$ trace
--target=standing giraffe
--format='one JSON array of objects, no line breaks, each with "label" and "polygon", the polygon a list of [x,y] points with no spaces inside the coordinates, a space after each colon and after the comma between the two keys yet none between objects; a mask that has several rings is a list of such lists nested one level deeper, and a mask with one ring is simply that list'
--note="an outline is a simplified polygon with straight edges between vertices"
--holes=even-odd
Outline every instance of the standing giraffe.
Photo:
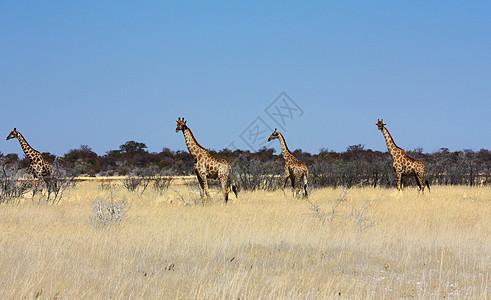
[{"label": "standing giraffe", "polygon": [[425,182],[429,191],[430,189],[428,181],[424,181],[425,165],[421,160],[412,158],[407,155],[404,150],[398,147],[393,140],[388,130],[384,126],[387,124],[383,124],[383,119],[377,122],[378,129],[381,130],[385,138],[389,152],[393,159],[393,167],[396,173],[397,177],[397,187],[398,191],[402,189],[401,183],[403,175],[413,175],[415,178],[417,183],[420,190],[424,192]]},{"label": "standing giraffe", "polygon": [[[17,138],[27,158],[29,159],[30,163],[29,169],[33,175],[35,179],[42,179],[49,185],[54,175],[54,170],[51,164],[42,157],[41,153],[32,148],[21,134],[15,129],[7,136],[6,140]],[[32,185],[35,185],[34,181]]]},{"label": "standing giraffe", "polygon": [[287,181],[289,178],[291,179],[293,196],[298,196],[300,193],[300,182],[303,177],[304,187],[303,185],[304,193],[304,197],[308,197],[308,169],[306,165],[298,160],[290,151],[287,146],[284,138],[282,134],[275,129],[268,139],[268,142],[274,139],[279,139],[281,146],[282,150],[282,154],[284,158],[285,162],[284,173],[284,181],[282,186],[283,192]]},{"label": "standing giraffe", "polygon": [[[178,118],[176,132],[182,131],[185,139],[188,150],[195,160],[194,169],[200,185],[200,192],[202,199],[204,194],[209,199],[209,193],[208,189],[207,178],[218,179],[220,180],[222,188],[224,192],[224,200],[226,204],[228,200],[229,189],[227,184],[231,168],[230,164],[225,159],[215,158],[203,147],[198,143],[190,129],[187,126],[183,118]],[[237,189],[233,182],[231,187],[237,199]]]}]

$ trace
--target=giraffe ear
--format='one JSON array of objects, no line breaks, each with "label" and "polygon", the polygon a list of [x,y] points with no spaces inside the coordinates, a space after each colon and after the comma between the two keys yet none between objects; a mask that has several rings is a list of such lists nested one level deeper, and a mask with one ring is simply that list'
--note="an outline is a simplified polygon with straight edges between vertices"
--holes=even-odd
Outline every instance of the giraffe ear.
[{"label": "giraffe ear", "polygon": [[188,121],[184,121],[185,126],[187,122]]}]

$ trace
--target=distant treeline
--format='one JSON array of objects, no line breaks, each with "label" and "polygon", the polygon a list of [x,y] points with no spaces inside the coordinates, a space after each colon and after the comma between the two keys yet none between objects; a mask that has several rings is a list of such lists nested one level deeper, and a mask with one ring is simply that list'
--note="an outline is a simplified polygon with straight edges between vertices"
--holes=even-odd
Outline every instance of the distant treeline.
[{"label": "distant treeline", "polygon": [[[75,176],[99,176],[138,175],[142,173],[164,174],[169,176],[194,174],[193,165],[195,159],[186,151],[173,151],[166,147],[159,153],[148,152],[145,143],[128,141],[116,150],[112,150],[103,155],[96,154],[89,146],[83,145],[77,149],[73,149],[57,159],[67,170],[71,170]],[[365,149],[363,145],[351,145],[342,153],[322,149],[319,154],[311,154],[298,149],[292,153],[309,167],[309,182],[311,187],[332,186],[350,186],[358,184],[363,181],[365,185],[391,187],[396,186],[396,177],[392,167],[392,160],[389,153]],[[409,156],[422,160],[426,166],[426,177],[432,185],[439,184],[448,185],[489,185],[491,173],[491,152],[485,148],[478,151],[467,150],[451,152],[446,148],[442,148],[435,153],[423,153],[421,148],[406,152]],[[256,152],[240,150],[231,151],[227,149],[219,151],[209,151],[212,155],[227,159],[232,165],[235,178],[244,189],[274,189],[282,185],[283,168],[284,164],[283,157],[273,149],[264,148]],[[17,154],[0,154],[3,163],[17,163],[20,168],[26,168],[30,165],[27,158],[19,158]],[[52,163],[56,157],[49,153],[42,153],[46,160]],[[412,178],[404,180],[406,185],[414,185],[416,181]]]}]

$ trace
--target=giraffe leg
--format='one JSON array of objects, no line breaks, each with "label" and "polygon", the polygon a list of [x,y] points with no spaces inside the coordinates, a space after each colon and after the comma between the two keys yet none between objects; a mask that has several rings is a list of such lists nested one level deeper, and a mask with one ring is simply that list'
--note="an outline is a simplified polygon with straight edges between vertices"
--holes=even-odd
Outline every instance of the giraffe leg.
[{"label": "giraffe leg", "polygon": [[[39,177],[35,177],[34,180],[34,187],[35,193],[42,192],[44,191],[43,182]],[[46,189],[48,190],[47,186]]]},{"label": "giraffe leg", "polygon": [[288,175],[287,171],[285,171],[283,184],[282,187],[283,192],[285,195],[285,187],[289,177],[289,173]]},{"label": "giraffe leg", "polygon": [[201,174],[202,179],[204,188],[203,187],[205,195],[207,200],[210,198],[209,193],[207,181],[207,177],[206,174]]},{"label": "giraffe leg", "polygon": [[294,199],[295,197],[295,187],[296,179],[294,175],[290,177],[292,188],[292,192]]},{"label": "giraffe leg", "polygon": [[37,191],[36,178],[36,170],[32,164],[29,167],[29,169],[33,177],[32,178],[32,183],[33,199]]},{"label": "giraffe leg", "polygon": [[35,197],[37,187],[36,186],[36,179],[35,176],[32,180],[32,195],[34,199],[34,195]]},{"label": "giraffe leg", "polygon": [[43,180],[46,185],[46,186],[48,193],[49,193],[57,188],[54,186],[55,182],[55,181],[48,177],[43,177]]},{"label": "giraffe leg", "polygon": [[308,182],[307,175],[305,174],[303,175],[304,189],[304,197],[307,198],[308,198]]},{"label": "giraffe leg", "polygon": [[424,192],[425,185],[424,180],[424,174],[418,173],[420,174],[415,175],[417,181],[420,188],[420,190],[423,194]]},{"label": "giraffe leg", "polygon": [[418,177],[416,173],[414,173],[413,176],[416,182],[416,184],[418,187],[418,192],[422,191],[421,190],[421,185],[420,185]]},{"label": "giraffe leg", "polygon": [[204,186],[203,181],[198,171],[196,169],[195,172],[196,173],[200,188],[200,197],[203,198],[204,196]]},{"label": "giraffe leg", "polygon": [[227,177],[225,177],[221,176],[220,179],[221,185],[224,192],[224,202],[226,203],[228,202],[228,198],[229,190],[227,187]]},{"label": "giraffe leg", "polygon": [[301,178],[302,176],[297,174],[295,177],[295,197],[298,197],[300,194],[300,184]]},{"label": "giraffe leg", "polygon": [[401,190],[402,178],[402,173],[399,173],[398,171],[397,176],[397,190],[399,191]]}]

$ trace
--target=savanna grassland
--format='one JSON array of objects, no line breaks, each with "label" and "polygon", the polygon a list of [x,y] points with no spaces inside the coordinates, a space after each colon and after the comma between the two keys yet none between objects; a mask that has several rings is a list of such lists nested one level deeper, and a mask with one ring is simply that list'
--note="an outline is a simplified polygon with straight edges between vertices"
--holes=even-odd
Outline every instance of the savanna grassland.
[{"label": "savanna grassland", "polygon": [[[394,189],[362,187],[348,191],[330,188],[313,190],[310,204],[304,200],[291,198],[290,193],[257,191],[240,193],[237,201],[233,195],[227,205],[223,204],[218,190],[213,191],[213,200],[201,205],[198,188],[176,185],[162,194],[150,189],[141,194],[128,191],[119,183],[102,189],[99,182],[84,182],[69,191],[58,205],[44,205],[27,198],[16,204],[0,204],[0,298],[85,299],[103,298],[194,299],[247,299],[398,298],[402,297],[487,299],[491,294],[490,274],[491,236],[491,189],[485,187],[433,186],[431,192],[420,195],[414,187],[399,193]],[[127,199],[126,214],[119,222],[98,223],[93,208],[96,199],[109,199],[116,200]]]}]

